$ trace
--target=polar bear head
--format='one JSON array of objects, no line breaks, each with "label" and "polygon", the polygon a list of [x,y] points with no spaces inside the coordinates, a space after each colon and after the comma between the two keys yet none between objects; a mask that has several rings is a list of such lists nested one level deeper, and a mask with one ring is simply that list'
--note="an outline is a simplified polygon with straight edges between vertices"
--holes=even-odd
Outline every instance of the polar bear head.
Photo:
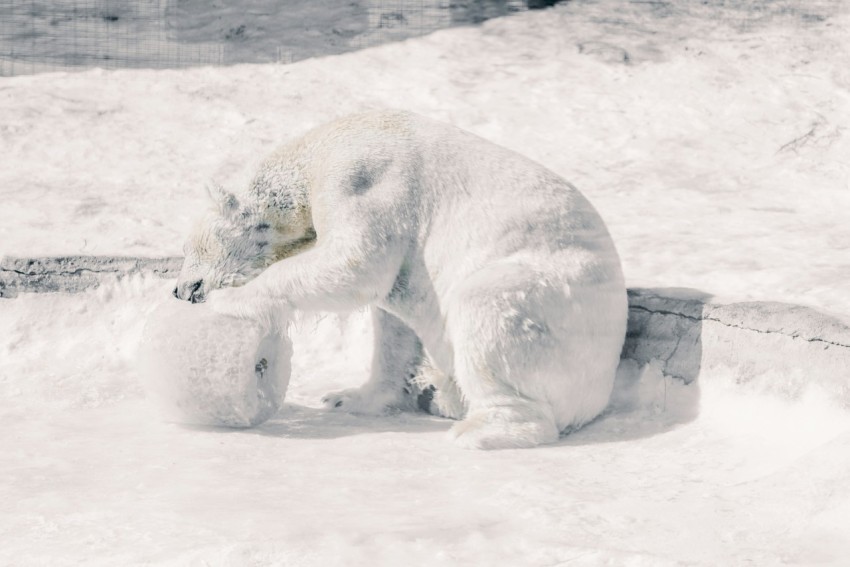
[{"label": "polar bear head", "polygon": [[217,184],[208,189],[215,206],[198,220],[184,245],[184,262],[172,295],[194,303],[202,302],[210,291],[218,288],[243,285],[254,278],[272,263],[302,251],[314,244],[316,236],[308,210],[293,205],[271,208],[249,198],[249,202],[244,204],[232,193],[226,192]]}]

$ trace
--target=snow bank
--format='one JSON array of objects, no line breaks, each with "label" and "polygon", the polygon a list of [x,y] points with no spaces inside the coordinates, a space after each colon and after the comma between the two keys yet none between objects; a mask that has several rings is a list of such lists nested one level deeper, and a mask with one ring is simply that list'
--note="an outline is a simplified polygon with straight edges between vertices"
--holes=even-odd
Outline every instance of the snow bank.
[{"label": "snow bank", "polygon": [[[5,402],[0,408],[7,413],[22,416],[35,412],[66,410],[77,411],[111,407],[125,401],[139,401],[146,397],[138,362],[146,324],[165,299],[171,301],[172,280],[137,275],[116,281],[105,281],[99,288],[80,293],[22,294],[13,300],[0,300],[0,398]],[[330,390],[343,388],[364,381],[369,371],[372,335],[370,318],[361,313],[348,316],[330,314],[296,315],[288,329],[295,351],[292,357],[292,382],[296,389],[287,393],[287,399],[295,403],[317,404],[320,397]],[[175,338],[175,353],[183,350],[194,339],[203,339],[194,331],[187,331],[190,324],[171,317],[168,311],[154,326],[173,324],[167,335]],[[217,330],[206,328],[212,335],[207,347],[212,348],[217,336],[236,332],[235,328]],[[259,338],[261,328],[248,325],[249,335]],[[190,318],[204,318],[203,308],[189,314]],[[156,347],[172,348],[155,339]],[[235,342],[246,347],[247,337]],[[287,352],[284,344],[279,346],[281,356]],[[179,337],[173,332],[180,329],[186,331]],[[151,415],[150,420],[160,420],[160,415]],[[203,352],[187,356],[203,357]]]}]

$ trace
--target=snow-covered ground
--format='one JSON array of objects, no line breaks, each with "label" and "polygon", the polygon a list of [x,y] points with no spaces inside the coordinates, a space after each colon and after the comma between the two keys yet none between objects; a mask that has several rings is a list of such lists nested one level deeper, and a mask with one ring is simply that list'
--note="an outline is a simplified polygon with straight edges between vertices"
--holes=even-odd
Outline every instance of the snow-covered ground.
[{"label": "snow-covered ground", "polygon": [[[368,372],[370,331],[364,314],[303,319],[294,334],[294,372],[284,411],[260,428],[239,432],[185,428],[161,423],[148,407],[134,371],[134,354],[145,315],[155,298],[168,293],[171,282],[135,279],[77,296],[54,294],[0,301],[0,564],[387,565],[407,564],[546,565],[845,565],[850,548],[850,416],[813,388],[795,401],[735,385],[735,376],[707,376],[687,388],[648,369],[623,368],[610,414],[553,446],[527,451],[463,452],[445,440],[448,421],[409,413],[377,419],[331,414],[317,408],[322,393],[362,382]],[[452,122],[536,159],[578,184],[600,210],[618,243],[629,285],[695,287],[728,299],[791,300],[850,317],[850,66],[850,16],[842,2],[675,3],[577,0],[546,11],[525,13],[381,47],[293,64],[164,71],[96,71],[0,79],[0,255],[97,254],[177,255],[210,177],[237,186],[271,147],[339,114],[385,105],[404,108]]]},{"label": "snow-covered ground", "polygon": [[24,296],[0,304],[0,401],[0,565],[303,565],[307,566],[446,565],[844,565],[850,549],[850,415],[813,390],[793,403],[735,385],[734,377],[714,376],[688,387],[660,376],[651,369],[624,368],[609,414],[551,447],[490,453],[455,449],[445,434],[452,422],[418,413],[372,418],[328,413],[316,407],[321,394],[365,380],[370,332],[362,317],[303,320],[296,329],[293,377],[285,408],[277,417],[257,428],[242,431],[190,428],[162,423],[147,403],[135,377],[133,354],[149,307],[170,290],[167,282],[136,279],[81,295]]}]

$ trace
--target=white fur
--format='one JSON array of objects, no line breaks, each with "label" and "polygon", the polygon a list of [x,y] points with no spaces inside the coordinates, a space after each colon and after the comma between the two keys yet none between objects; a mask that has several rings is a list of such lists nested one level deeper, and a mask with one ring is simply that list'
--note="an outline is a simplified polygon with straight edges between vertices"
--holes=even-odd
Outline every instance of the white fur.
[{"label": "white fur", "polygon": [[[376,351],[372,378],[362,389],[328,395],[327,405],[349,411],[378,412],[389,406],[410,407],[406,397],[424,348],[431,363],[445,378],[433,407],[448,414],[467,413],[451,432],[458,445],[481,448],[528,447],[557,440],[560,431],[580,426],[596,417],[608,402],[625,333],[627,301],[619,259],[602,219],[576,188],[538,164],[459,129],[403,112],[377,112],[344,118],[316,130],[276,152],[261,168],[242,203],[231,195],[220,195],[221,209],[187,244],[187,261],[178,289],[184,297],[193,279],[202,278],[205,292],[258,275],[244,286],[215,290],[208,296],[214,310],[252,317],[280,308],[348,310],[371,304],[376,312]],[[257,244],[255,235],[268,224],[274,234]],[[285,246],[300,239],[308,244],[288,250]]]}]

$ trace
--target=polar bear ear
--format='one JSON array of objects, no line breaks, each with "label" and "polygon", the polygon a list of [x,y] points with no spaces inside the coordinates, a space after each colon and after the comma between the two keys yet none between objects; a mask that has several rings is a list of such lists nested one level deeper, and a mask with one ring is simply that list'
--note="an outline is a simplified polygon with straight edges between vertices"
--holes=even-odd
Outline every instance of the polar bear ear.
[{"label": "polar bear ear", "polygon": [[239,208],[239,203],[237,198],[233,193],[226,191],[219,183],[212,183],[207,186],[207,191],[210,197],[217,206],[223,216],[229,216],[236,212]]}]

